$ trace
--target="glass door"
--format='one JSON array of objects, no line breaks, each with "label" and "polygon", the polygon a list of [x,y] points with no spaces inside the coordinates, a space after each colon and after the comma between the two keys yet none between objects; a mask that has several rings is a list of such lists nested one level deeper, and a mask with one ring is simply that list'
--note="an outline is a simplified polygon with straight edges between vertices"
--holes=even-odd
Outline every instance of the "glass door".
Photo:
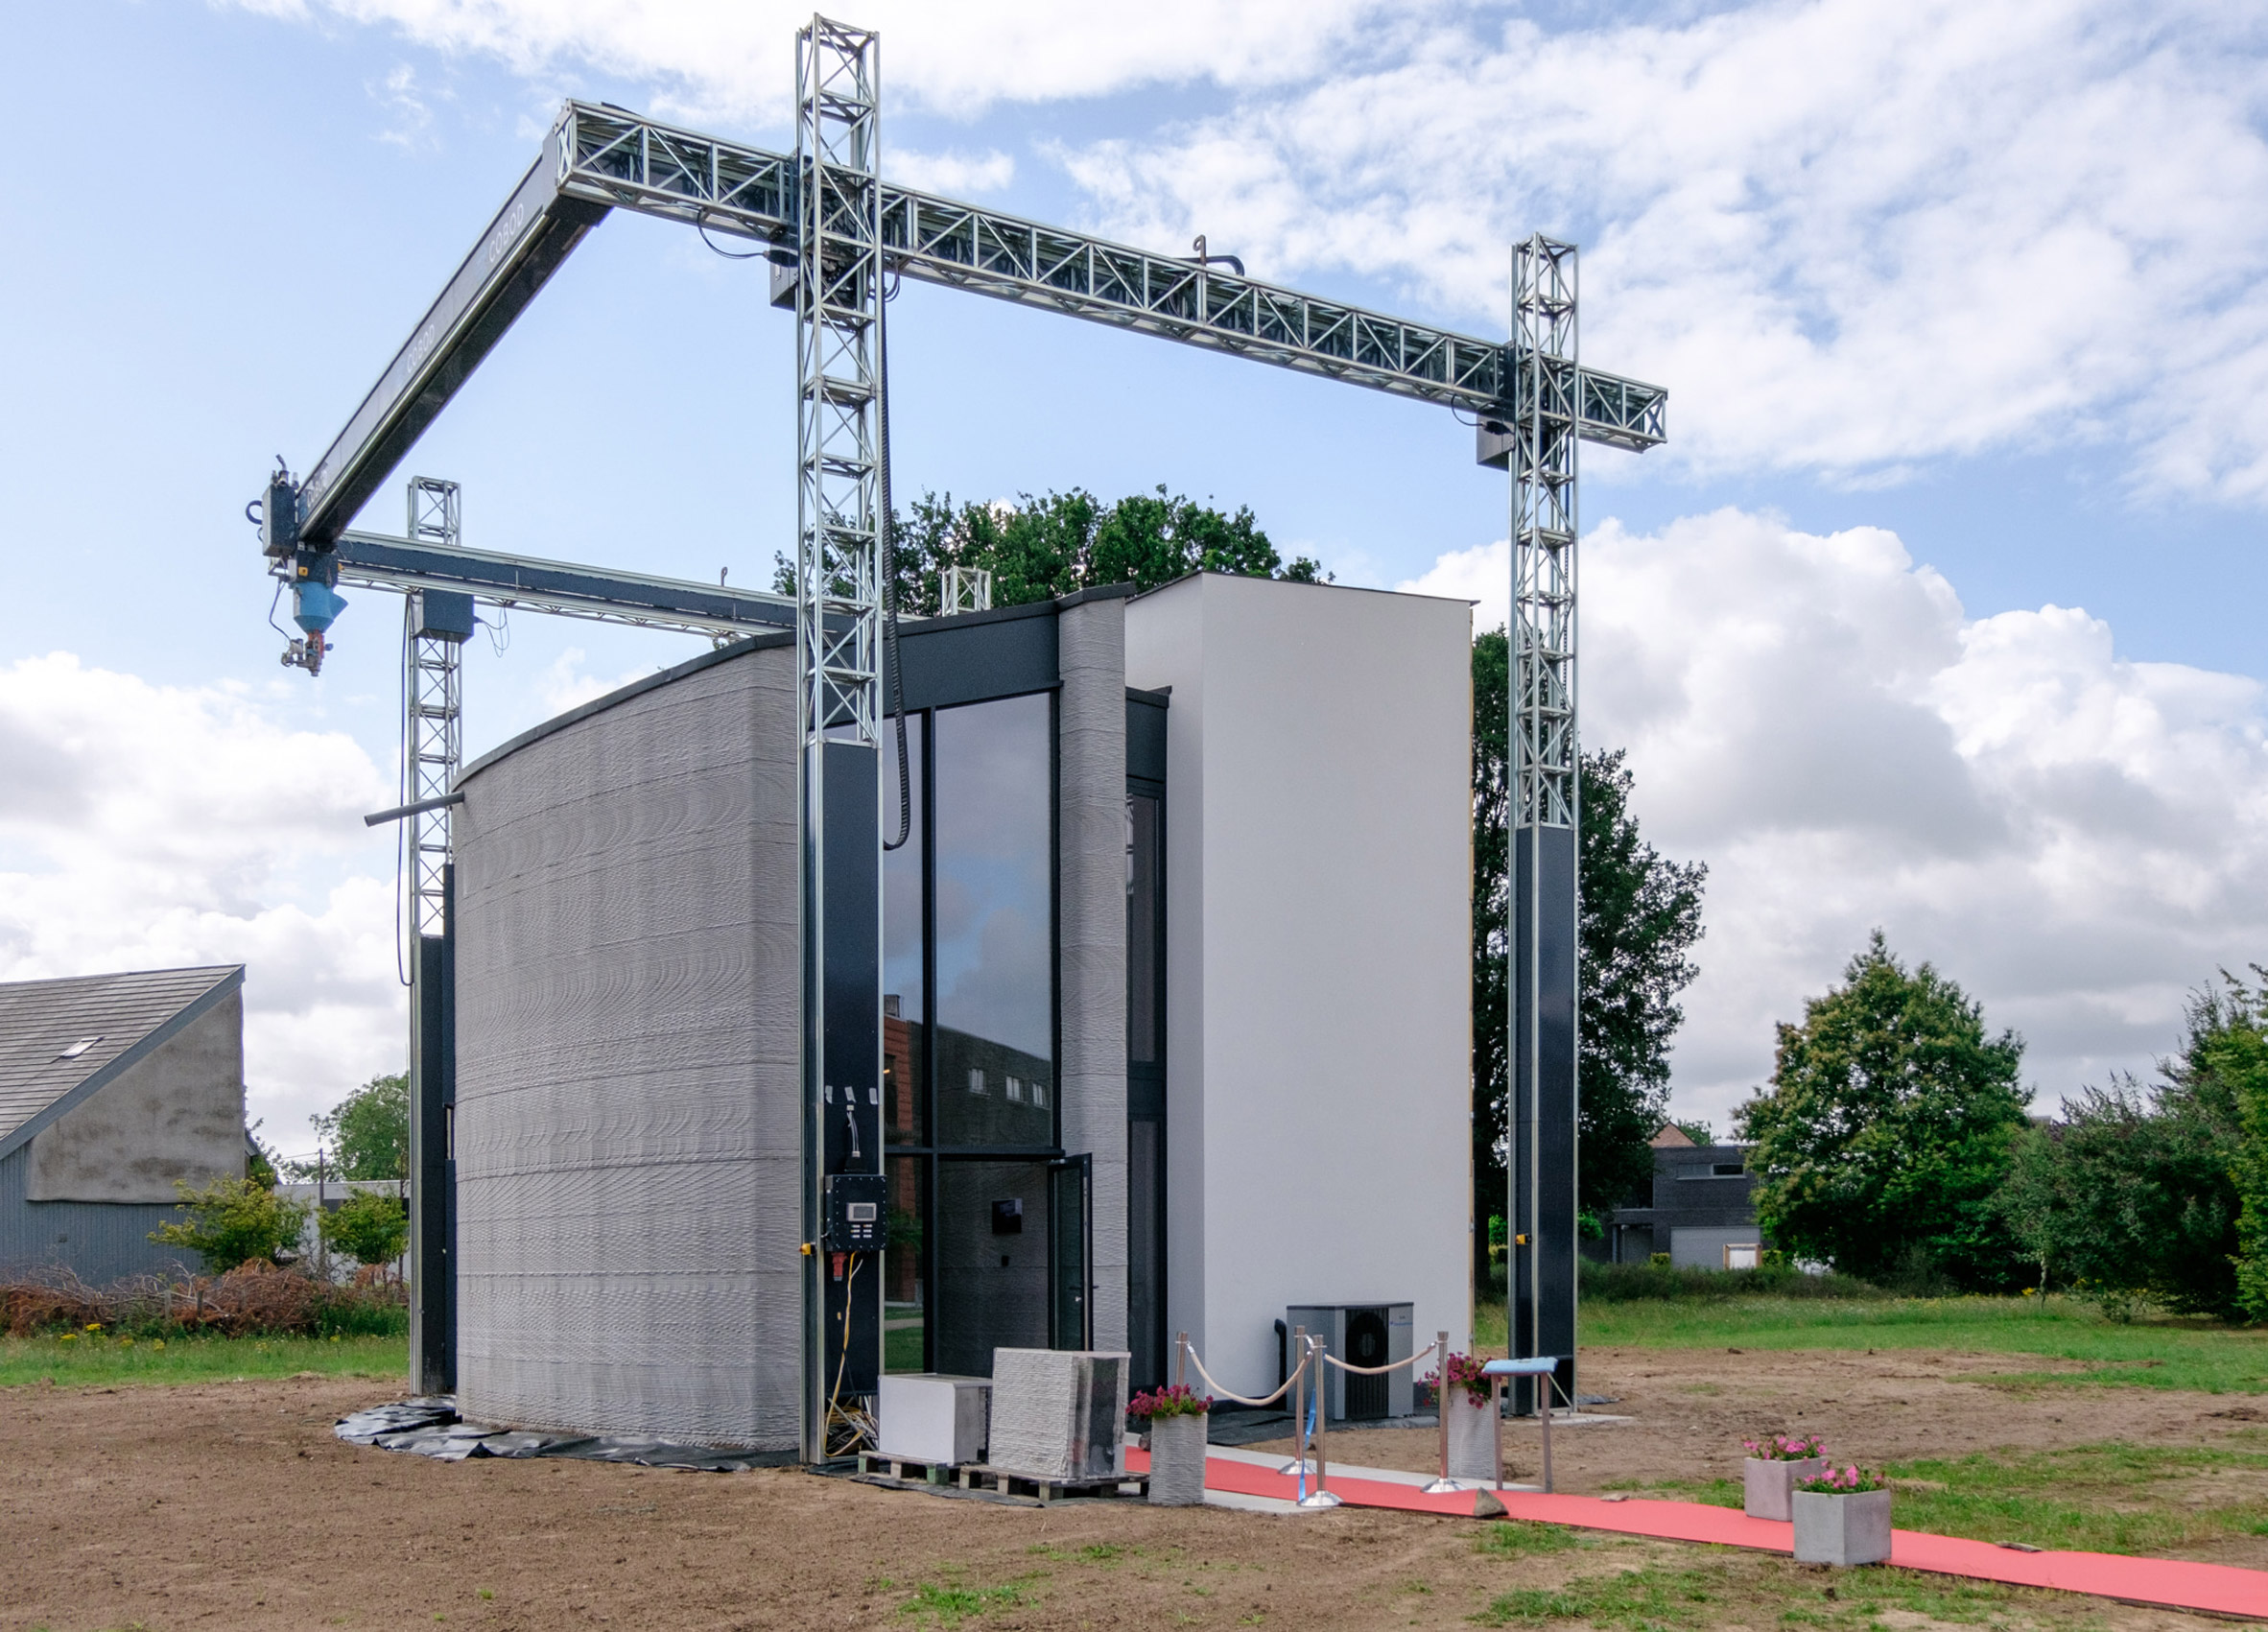
[{"label": "glass door", "polygon": [[1060,1350],[1080,1350],[1092,1347],[1091,1307],[1089,1293],[1091,1279],[1091,1156],[1083,1154],[1049,1163],[1051,1316],[1051,1346]]}]

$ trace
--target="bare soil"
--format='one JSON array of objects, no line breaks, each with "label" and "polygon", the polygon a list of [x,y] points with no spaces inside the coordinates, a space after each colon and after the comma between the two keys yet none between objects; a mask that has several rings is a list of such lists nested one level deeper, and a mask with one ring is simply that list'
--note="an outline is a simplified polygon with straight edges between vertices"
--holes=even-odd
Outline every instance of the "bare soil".
[{"label": "bare soil", "polygon": [[[715,1476],[562,1460],[445,1462],[341,1444],[330,1431],[339,1414],[395,1395],[380,1384],[310,1379],[170,1387],[0,1389],[0,1626],[14,1628],[398,1626],[726,1628],[926,1627],[976,1611],[986,1628],[1289,1625],[1338,1628],[1464,1625],[1501,1594],[1628,1568],[1706,1569],[1721,1586],[1673,1618],[1694,1625],[1772,1628],[1794,1604],[1814,1599],[1831,1621],[1833,1581],[1776,1557],[1620,1540],[1571,1550],[1480,1550],[1486,1525],[1352,1509],[1290,1516],[1088,1502],[1040,1510],[891,1492],[786,1470]],[[2122,1438],[2205,1445],[2244,1428],[2250,1409],[2230,1398],[2125,1388],[2013,1390],[1973,1379],[2010,1366],[2007,1356],[1727,1354],[1590,1350],[1585,1388],[1621,1398],[1610,1410],[1636,1420],[1554,1434],[1561,1489],[1722,1473],[1743,1433],[1778,1427],[1818,1430],[1836,1450],[1868,1459]],[[2011,1592],[1990,1613],[2000,1625],[2145,1632],[2208,1625],[2197,1619],[2050,1594]],[[1430,1465],[1430,1434],[1385,1431],[1333,1435],[1333,1459],[1419,1468]],[[1532,1464],[1532,1440],[1513,1436],[1514,1470]],[[1898,1610],[1901,1632],[1940,1623]]]}]

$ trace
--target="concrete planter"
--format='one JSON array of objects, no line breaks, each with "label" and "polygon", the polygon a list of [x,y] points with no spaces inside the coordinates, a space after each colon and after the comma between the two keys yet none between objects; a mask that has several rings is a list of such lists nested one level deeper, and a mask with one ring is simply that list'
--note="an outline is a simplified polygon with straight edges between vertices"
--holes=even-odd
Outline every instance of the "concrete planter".
[{"label": "concrete planter", "polygon": [[1892,1549],[1891,1491],[1882,1490],[1838,1495],[1803,1491],[1793,1492],[1794,1557],[1798,1562],[1848,1567],[1887,1562]]},{"label": "concrete planter", "polygon": [[1495,1484],[1501,1478],[1488,1397],[1477,1398],[1462,1385],[1453,1385],[1442,1388],[1448,1424],[1449,1478]]},{"label": "concrete planter", "polygon": [[1150,1465],[1148,1502],[1160,1505],[1196,1505],[1203,1501],[1209,1417],[1206,1413],[1154,1418],[1149,1429]]},{"label": "concrete planter", "polygon": [[1825,1457],[1814,1457],[1798,1460],[1780,1460],[1750,1457],[1743,1460],[1744,1510],[1749,1517],[1785,1522],[1792,1518],[1791,1499],[1795,1481],[1823,1473],[1827,1465]]}]

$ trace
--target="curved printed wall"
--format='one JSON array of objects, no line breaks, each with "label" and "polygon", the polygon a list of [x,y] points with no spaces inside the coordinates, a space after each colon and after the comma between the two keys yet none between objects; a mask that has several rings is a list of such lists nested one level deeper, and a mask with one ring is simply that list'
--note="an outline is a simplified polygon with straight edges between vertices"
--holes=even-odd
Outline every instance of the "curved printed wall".
[{"label": "curved printed wall", "polygon": [[653,1434],[676,1440],[792,1453],[798,1442],[801,1134],[797,1107],[797,870],[791,648],[777,641],[721,655],[571,716],[472,768],[456,819],[458,1376],[461,1409],[473,1420],[556,1431]]}]

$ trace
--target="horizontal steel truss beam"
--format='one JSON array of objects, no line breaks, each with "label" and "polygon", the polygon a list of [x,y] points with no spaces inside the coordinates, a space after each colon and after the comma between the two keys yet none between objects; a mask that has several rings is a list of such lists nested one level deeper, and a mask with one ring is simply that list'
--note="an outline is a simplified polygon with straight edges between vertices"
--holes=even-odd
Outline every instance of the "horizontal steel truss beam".
[{"label": "horizontal steel truss beam", "polygon": [[[1458,335],[1113,243],[884,183],[881,200],[885,258],[903,274],[1487,414],[1510,414],[1525,382],[1514,376],[1530,362],[1504,343]],[[570,101],[554,131],[560,196],[668,218],[782,245],[793,233],[794,167],[790,157],[664,126],[614,108]],[[1615,375],[1580,373],[1581,438],[1640,451],[1664,441],[1666,390]],[[1572,360],[1546,357],[1547,401],[1575,402],[1577,370]]]},{"label": "horizontal steel truss beam", "polygon": [[336,547],[340,582],[390,589],[441,589],[468,593],[488,603],[649,628],[723,636],[794,629],[797,610],[791,597],[729,590],[716,585],[517,556],[350,531],[339,535]]},{"label": "horizontal steel truss beam", "polygon": [[[1522,374],[1540,366],[1548,402],[1579,402],[1582,438],[1641,451],[1664,440],[1665,390],[1613,375],[1578,371],[1571,359],[1529,360],[1513,346],[1421,325],[1070,231],[884,184],[880,203],[885,260],[896,272],[1507,420],[1532,383]],[[334,541],[582,238],[617,206],[769,244],[790,255],[794,233],[795,168],[791,157],[671,128],[619,110],[571,101],[547,138],[544,151],[301,486],[303,537],[319,547]]]}]

